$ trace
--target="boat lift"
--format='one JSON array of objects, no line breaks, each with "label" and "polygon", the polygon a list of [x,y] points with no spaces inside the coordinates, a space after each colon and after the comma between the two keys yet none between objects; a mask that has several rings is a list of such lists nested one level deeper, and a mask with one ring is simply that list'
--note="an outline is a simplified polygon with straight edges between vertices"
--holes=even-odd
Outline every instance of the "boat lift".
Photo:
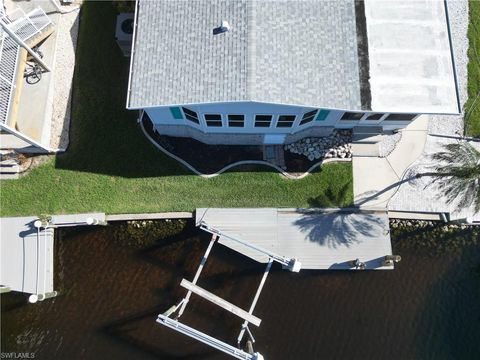
[{"label": "boat lift", "polygon": [[251,249],[255,250],[266,255],[271,259],[280,263],[283,267],[288,269],[293,272],[299,272],[301,268],[301,263],[298,259],[290,258],[276,254],[257,245],[251,244],[242,240],[226,234],[218,230],[208,226],[203,220],[200,224],[200,228],[214,235],[220,236],[229,240],[235,241],[236,242]]},{"label": "boat lift", "polygon": [[[180,285],[188,290],[186,295],[178,304],[171,307],[162,314],[158,314],[157,322],[163,325],[223,352],[238,359],[249,360],[263,360],[263,356],[257,352],[253,352],[253,347],[248,353],[240,348],[245,333],[247,333],[250,340],[250,345],[256,342],[249,327],[249,323],[259,327],[262,320],[252,314],[253,312],[274,260],[278,262],[284,267],[293,272],[298,272],[301,267],[301,263],[296,259],[289,258],[275,254],[267,250],[233,237],[213,228],[209,227],[206,223],[202,222],[200,228],[212,234],[210,242],[203,256],[192,282],[185,279],[182,280]],[[223,237],[241,244],[249,248],[267,255],[269,259],[260,283],[248,312],[210,292],[196,285],[205,264],[213,246],[219,237]],[[178,320],[185,310],[192,293],[193,293],[209,301],[243,319],[244,321],[237,339],[237,347],[233,346],[182,323]],[[177,313],[175,318],[170,317]]]}]

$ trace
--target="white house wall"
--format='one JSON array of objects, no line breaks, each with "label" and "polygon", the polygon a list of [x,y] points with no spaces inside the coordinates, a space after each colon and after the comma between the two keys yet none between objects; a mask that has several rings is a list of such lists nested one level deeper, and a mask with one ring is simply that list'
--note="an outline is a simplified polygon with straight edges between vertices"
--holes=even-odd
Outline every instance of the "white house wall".
[{"label": "white house wall", "polygon": [[[216,103],[187,105],[183,106],[194,111],[199,115],[200,127],[185,119],[182,120],[174,119],[170,111],[169,107],[146,109],[147,113],[155,124],[161,124],[178,125],[180,122],[186,125],[195,127],[207,132],[218,133],[234,132],[235,133],[276,133],[287,134],[313,125],[307,124],[300,127],[298,125],[304,113],[315,109],[296,106],[277,104],[250,102],[233,102],[229,103]],[[292,128],[275,128],[279,115],[295,115],[296,119]],[[241,114],[245,116],[245,125],[243,128],[237,127],[228,127],[227,114]],[[221,114],[223,127],[207,127],[204,117],[205,114]],[[255,115],[273,115],[271,126],[267,128],[254,127],[254,123]],[[326,120],[322,121],[322,125],[331,125],[339,115],[330,113]]]},{"label": "white house wall", "polygon": [[[405,127],[409,122],[407,121],[377,121],[368,121],[364,119],[374,112],[366,112],[363,118],[358,121],[352,121],[340,120],[345,111],[334,109],[322,109],[330,112],[322,122],[316,120],[306,124],[299,125],[304,114],[317,108],[289,105],[265,103],[253,102],[231,102],[229,103],[215,103],[184,105],[149,108],[145,110],[154,124],[164,127],[169,125],[174,126],[182,125],[192,127],[203,132],[214,133],[259,134],[292,134],[313,127],[323,126],[341,128],[351,128],[357,125],[383,125],[389,129],[396,129]],[[197,113],[200,124],[196,124],[186,119],[182,113],[183,119],[176,119],[172,114],[170,108],[180,108],[184,107]],[[288,128],[276,128],[279,115],[295,115],[296,118],[292,127]],[[207,127],[204,116],[206,114],[220,114],[222,117],[222,127]],[[270,127],[254,127],[254,123],[255,115],[274,115]],[[245,123],[244,127],[228,127],[228,114],[234,115],[241,114],[245,116]]]}]

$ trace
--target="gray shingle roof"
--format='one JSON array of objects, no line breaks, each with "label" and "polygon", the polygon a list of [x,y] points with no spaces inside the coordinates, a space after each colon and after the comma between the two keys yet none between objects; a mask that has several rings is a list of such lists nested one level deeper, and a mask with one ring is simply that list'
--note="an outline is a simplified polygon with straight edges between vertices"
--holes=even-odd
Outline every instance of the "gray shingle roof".
[{"label": "gray shingle roof", "polygon": [[[129,108],[136,108],[174,104],[250,100],[256,101],[352,109],[361,109],[354,0],[348,0],[211,0],[207,1],[190,0],[149,1],[141,0],[138,5],[136,36],[130,83]],[[232,28],[229,32],[213,36],[212,30],[221,24],[222,20],[228,21]]]}]

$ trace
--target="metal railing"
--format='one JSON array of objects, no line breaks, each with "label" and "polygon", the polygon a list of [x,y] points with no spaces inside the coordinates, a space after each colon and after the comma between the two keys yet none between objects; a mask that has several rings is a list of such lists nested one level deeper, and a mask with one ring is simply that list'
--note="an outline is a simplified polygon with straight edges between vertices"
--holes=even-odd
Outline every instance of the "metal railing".
[{"label": "metal railing", "polygon": [[251,354],[247,353],[242,350],[206,334],[200,331],[186,325],[180,322],[169,318],[169,317],[162,314],[158,314],[157,323],[161,324],[187,336],[194,339],[223,352],[231,356],[241,360],[259,360],[264,357],[257,353]]},{"label": "metal railing", "polygon": [[53,22],[50,19],[42,9],[39,7],[26,14],[22,9],[18,8],[7,14],[2,11],[0,14],[0,101],[0,122],[5,125],[10,111],[12,98],[15,88],[15,80],[18,70],[18,59],[21,45],[2,28],[6,27],[23,41],[27,41],[33,37],[39,34]]},{"label": "metal railing", "polygon": [[0,21],[7,25],[9,29],[19,36],[24,41],[26,41],[38,34],[49,25],[53,23],[42,9],[39,7],[26,14],[21,8],[17,8],[11,12],[0,17]]},{"label": "metal railing", "polygon": [[1,41],[0,48],[0,122],[5,124],[10,110],[11,101],[15,87],[15,78],[17,70],[17,65],[20,47],[15,41],[2,30],[1,29],[0,40]]}]

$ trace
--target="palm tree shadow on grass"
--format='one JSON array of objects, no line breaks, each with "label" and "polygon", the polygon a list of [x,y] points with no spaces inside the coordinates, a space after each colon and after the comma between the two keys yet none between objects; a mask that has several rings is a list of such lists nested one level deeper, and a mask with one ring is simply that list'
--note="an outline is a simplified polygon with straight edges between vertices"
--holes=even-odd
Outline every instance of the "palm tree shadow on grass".
[{"label": "palm tree shadow on grass", "polygon": [[338,192],[334,192],[330,186],[327,190],[321,194],[314,198],[309,198],[307,201],[310,208],[332,207],[336,207],[344,202],[348,197],[347,195],[351,184],[347,183],[340,188]]}]

